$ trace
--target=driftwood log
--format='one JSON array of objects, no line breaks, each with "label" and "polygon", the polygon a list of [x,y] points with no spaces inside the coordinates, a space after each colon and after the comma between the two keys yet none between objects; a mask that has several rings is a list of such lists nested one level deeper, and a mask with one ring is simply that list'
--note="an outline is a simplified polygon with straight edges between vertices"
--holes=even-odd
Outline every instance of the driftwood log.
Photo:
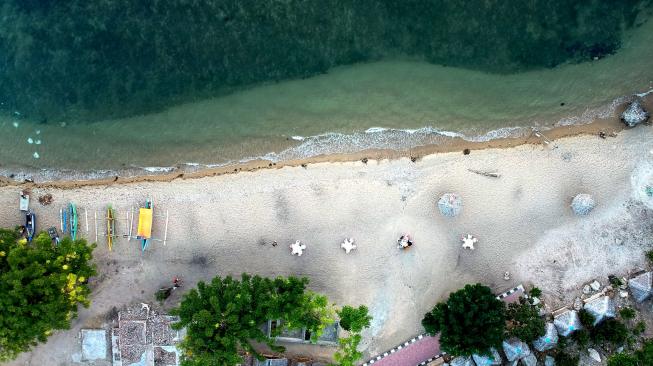
[{"label": "driftwood log", "polygon": [[500,178],[501,176],[501,175],[495,172],[490,172],[468,169],[468,171],[473,173],[488,177],[495,178]]}]

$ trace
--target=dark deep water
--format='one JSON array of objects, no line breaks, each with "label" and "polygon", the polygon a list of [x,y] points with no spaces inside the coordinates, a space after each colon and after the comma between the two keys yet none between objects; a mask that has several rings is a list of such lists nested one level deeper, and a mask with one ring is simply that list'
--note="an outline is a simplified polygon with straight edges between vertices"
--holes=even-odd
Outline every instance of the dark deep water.
[{"label": "dark deep water", "polygon": [[624,30],[636,25],[643,11],[650,11],[651,0],[531,0],[527,1],[447,0],[311,0],[307,1],[213,0],[185,1],[5,0],[0,8],[3,21],[0,33],[0,98],[6,111],[20,111],[23,115],[42,122],[74,118],[97,120],[160,110],[172,104],[219,95],[253,84],[308,77],[323,73],[335,66],[399,56],[408,56],[431,63],[499,73],[514,73],[537,68],[549,68],[567,62],[583,62],[619,51]]}]

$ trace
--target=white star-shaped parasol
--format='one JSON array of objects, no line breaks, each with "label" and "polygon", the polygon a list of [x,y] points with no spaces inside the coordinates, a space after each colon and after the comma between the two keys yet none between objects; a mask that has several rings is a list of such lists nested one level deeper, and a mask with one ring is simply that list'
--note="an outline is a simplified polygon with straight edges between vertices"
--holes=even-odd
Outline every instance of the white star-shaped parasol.
[{"label": "white star-shaped parasol", "polygon": [[475,250],[474,245],[478,240],[478,239],[469,234],[467,234],[467,235],[462,237],[463,245],[461,246],[465,249]]},{"label": "white star-shaped parasol", "polygon": [[352,250],[356,249],[356,245],[354,243],[354,239],[352,238],[347,238],[341,244],[341,248],[343,248],[348,255]]},{"label": "white star-shaped parasol", "polygon": [[306,248],[306,245],[302,244],[298,239],[296,242],[290,245],[291,251],[291,255],[295,255],[301,256]]}]

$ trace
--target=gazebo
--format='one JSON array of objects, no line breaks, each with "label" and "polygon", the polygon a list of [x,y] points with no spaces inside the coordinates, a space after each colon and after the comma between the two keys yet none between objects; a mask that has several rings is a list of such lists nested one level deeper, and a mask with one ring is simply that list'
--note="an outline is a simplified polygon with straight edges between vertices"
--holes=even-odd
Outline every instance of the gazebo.
[{"label": "gazebo", "polygon": [[503,341],[502,346],[507,359],[510,362],[524,358],[531,354],[530,349],[527,344],[516,338],[513,338]]},{"label": "gazebo", "polygon": [[500,353],[494,348],[490,348],[490,355],[482,355],[474,354],[472,357],[477,366],[493,366],[502,364],[502,359]]},{"label": "gazebo", "polygon": [[571,203],[571,207],[576,215],[583,216],[589,214],[596,205],[595,201],[591,195],[582,193],[584,194],[579,194],[574,197]]},{"label": "gazebo", "polygon": [[634,299],[639,303],[643,302],[651,296],[652,290],[652,280],[653,276],[652,272],[645,272],[632,278],[628,282],[628,286]]},{"label": "gazebo", "polygon": [[593,300],[589,302],[584,305],[584,309],[594,316],[594,325],[598,324],[602,321],[607,318],[614,318],[616,315],[616,310],[614,304],[609,296],[603,296]]},{"label": "gazebo", "polygon": [[462,208],[462,200],[458,194],[452,193],[444,193],[440,198],[437,204],[440,212],[443,216],[452,217],[459,215]]},{"label": "gazebo", "polygon": [[574,331],[582,329],[582,325],[579,318],[578,313],[574,310],[568,310],[563,313],[559,315],[554,318],[554,324],[557,330],[559,335],[566,337],[573,333]]},{"label": "gazebo", "polygon": [[533,346],[537,351],[542,352],[555,348],[558,342],[558,333],[556,328],[554,324],[548,321],[545,326],[545,334],[539,338],[533,341]]}]

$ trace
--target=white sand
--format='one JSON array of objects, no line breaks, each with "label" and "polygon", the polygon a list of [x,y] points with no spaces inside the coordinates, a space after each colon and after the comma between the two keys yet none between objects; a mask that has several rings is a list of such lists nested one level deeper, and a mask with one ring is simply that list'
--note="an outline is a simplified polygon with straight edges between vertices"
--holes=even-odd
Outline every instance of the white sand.
[{"label": "white sand", "polygon": [[[70,362],[70,349],[81,326],[99,326],[112,306],[153,301],[154,291],[177,275],[184,278],[186,288],[214,276],[247,272],[269,276],[284,275],[309,276],[313,290],[324,292],[337,304],[368,304],[374,317],[372,329],[365,335],[365,356],[383,351],[423,331],[419,321],[425,312],[452,290],[476,280],[502,291],[522,281],[536,283],[552,296],[561,297],[584,281],[610,273],[622,273],[643,262],[642,252],[651,245],[634,234],[653,212],[641,205],[623,206],[634,196],[631,183],[632,172],[642,172],[651,159],[651,128],[645,125],[606,140],[591,136],[569,138],[555,142],[559,147],[524,146],[510,149],[475,151],[467,157],[459,153],[431,155],[413,164],[409,159],[363,163],[326,163],[198,179],[62,190],[34,189],[33,195],[52,193],[55,201],[48,207],[33,204],[41,229],[58,224],[58,207],[72,200],[91,214],[111,202],[122,217],[129,208],[152,196],[156,210],[171,212],[167,246],[154,242],[144,255],[136,241],[119,240],[110,254],[102,238],[95,253],[100,273],[91,308],[82,310],[71,331],[59,333],[14,364],[44,365]],[[0,188],[0,226],[21,224],[16,187]],[[463,196],[463,213],[457,218],[443,218],[434,206],[440,194],[451,191]],[[568,207],[572,197],[579,192],[591,193],[599,204],[588,217],[576,218]],[[406,253],[396,249],[396,239],[404,230],[412,234],[416,244]],[[462,251],[460,236],[468,232],[479,238],[475,251]],[[292,257],[288,245],[298,239],[309,246],[302,257]],[[347,256],[339,245],[345,237],[355,237],[358,249]],[[502,175],[497,179],[471,173],[467,169],[495,171]],[[304,347],[300,352],[327,354],[329,349]],[[624,245],[615,248],[615,237],[624,237]],[[502,280],[505,270],[514,273],[510,281]],[[163,221],[155,221],[155,232],[161,232]],[[179,294],[175,294],[169,303],[177,304]],[[88,237],[94,239],[93,222]],[[573,257],[563,250],[574,251]]]}]

